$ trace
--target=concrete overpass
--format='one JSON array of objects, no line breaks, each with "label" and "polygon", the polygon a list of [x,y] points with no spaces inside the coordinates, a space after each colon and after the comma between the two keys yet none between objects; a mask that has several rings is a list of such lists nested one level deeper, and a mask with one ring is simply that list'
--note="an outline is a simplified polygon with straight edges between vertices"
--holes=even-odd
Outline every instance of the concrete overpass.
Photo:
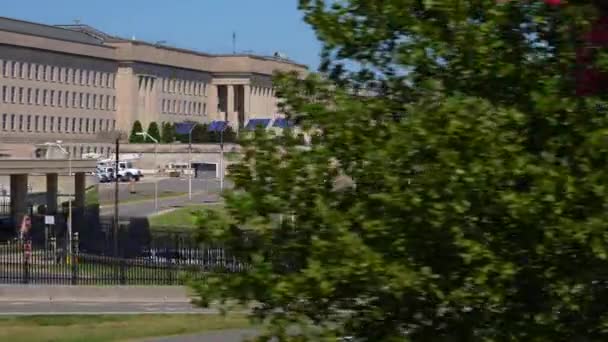
[{"label": "concrete overpass", "polygon": [[21,219],[27,212],[28,175],[46,175],[47,214],[57,214],[58,177],[60,175],[74,176],[75,191],[74,208],[85,208],[86,174],[94,171],[96,164],[95,160],[42,159],[41,159],[0,159],[0,176],[10,176],[10,213],[14,223],[21,222]]}]

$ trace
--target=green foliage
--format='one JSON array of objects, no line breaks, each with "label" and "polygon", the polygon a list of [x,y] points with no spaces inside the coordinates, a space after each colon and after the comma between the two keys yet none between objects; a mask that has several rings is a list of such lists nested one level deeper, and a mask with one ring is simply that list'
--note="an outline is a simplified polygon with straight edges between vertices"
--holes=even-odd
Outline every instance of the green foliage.
[{"label": "green foliage", "polygon": [[143,137],[136,134],[143,131],[143,129],[140,121],[136,120],[133,124],[133,125],[129,138],[129,142],[132,143],[142,143],[143,141]]},{"label": "green foliage", "polygon": [[[262,304],[254,315],[267,320],[270,334],[287,341],[319,341],[331,335],[351,335],[363,341],[600,341],[608,339],[608,316],[603,304],[608,298],[607,276],[608,264],[608,187],[608,116],[597,108],[603,98],[577,98],[571,72],[574,68],[575,40],[597,14],[589,1],[573,1],[562,8],[549,7],[541,1],[512,1],[501,4],[491,1],[344,1],[300,0],[300,7],[325,47],[322,69],[330,77],[277,75],[276,84],[288,116],[313,138],[305,149],[291,131],[279,136],[259,131],[242,139],[244,157],[229,170],[235,189],[225,194],[225,209],[199,213],[200,239],[223,242],[232,254],[252,266],[241,274],[217,274],[194,286],[204,303],[217,299],[233,298]],[[285,329],[294,323],[317,330],[301,329],[302,336],[283,337]],[[352,90],[372,89],[376,96],[361,96]],[[345,71],[344,62],[361,66],[360,71]]]},{"label": "green foliage", "polygon": [[[159,142],[161,141],[161,138],[159,129],[158,124],[154,121],[149,124],[149,125],[147,133]],[[146,142],[154,142],[150,139],[145,139]]]},{"label": "green foliage", "polygon": [[175,130],[174,125],[170,122],[163,122],[161,126],[162,127],[161,138],[161,142],[164,143],[172,143],[175,139]]}]

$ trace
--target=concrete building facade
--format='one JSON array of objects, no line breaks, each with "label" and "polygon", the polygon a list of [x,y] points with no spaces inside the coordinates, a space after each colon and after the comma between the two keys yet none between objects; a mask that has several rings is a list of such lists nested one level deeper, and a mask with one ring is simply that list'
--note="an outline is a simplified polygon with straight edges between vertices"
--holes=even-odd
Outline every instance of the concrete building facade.
[{"label": "concrete building facade", "polygon": [[0,145],[31,145],[48,141],[62,140],[75,156],[90,152],[106,155],[112,152],[112,144],[101,137],[100,132],[118,130],[128,132],[136,119],[145,127],[150,123],[194,121],[205,123],[217,120],[227,121],[235,129],[243,128],[251,118],[276,118],[281,116],[272,84],[272,74],[276,71],[295,71],[303,74],[307,72],[306,67],[283,58],[248,55],[214,55],[112,36],[85,25],[51,26],[0,17]]}]

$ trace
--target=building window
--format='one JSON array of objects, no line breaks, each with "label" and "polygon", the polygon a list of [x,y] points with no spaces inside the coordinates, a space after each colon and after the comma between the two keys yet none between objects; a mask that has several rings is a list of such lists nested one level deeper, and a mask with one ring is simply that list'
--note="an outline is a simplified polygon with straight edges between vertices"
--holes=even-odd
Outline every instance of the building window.
[{"label": "building window", "polygon": [[93,94],[93,100],[92,98],[93,102],[92,108],[93,107],[95,109],[99,109],[98,100],[97,94]]},{"label": "building window", "polygon": [[58,107],[63,107],[63,91],[59,90],[61,91],[58,91],[58,98],[57,103]]},{"label": "building window", "polygon": [[106,87],[107,85],[107,73],[103,72],[105,73],[101,73],[101,78],[100,82],[101,87]]},{"label": "building window", "polygon": [[60,132],[61,132],[62,128],[62,117],[57,117],[57,131]]},{"label": "building window", "polygon": [[112,130],[115,130],[116,128],[116,120],[113,120],[112,123]]},{"label": "building window", "polygon": [[67,68],[66,75],[66,83],[70,84],[73,83],[73,69],[71,68]]},{"label": "building window", "polygon": [[24,97],[24,89],[23,87],[19,87],[18,91],[19,103],[22,104],[23,104],[25,100]]},{"label": "building window", "polygon": [[36,80],[43,80],[44,68],[42,65],[37,65],[36,70]]},{"label": "building window", "polygon": [[77,120],[76,118],[72,118],[71,132],[74,133],[76,133],[76,126]]},{"label": "building window", "polygon": [[40,101],[40,96],[39,92],[40,93],[39,89],[35,89],[34,94],[34,104],[38,105],[39,103],[40,105],[39,99]]},{"label": "building window", "polygon": [[101,74],[100,72],[96,72],[95,75],[95,86],[101,86]]},{"label": "building window", "polygon": [[2,130],[5,131],[6,131],[7,127],[7,124],[8,114],[3,114],[2,117]]},{"label": "building window", "polygon": [[89,125],[90,121],[89,118],[86,118],[85,123],[86,121],[85,131],[86,133],[90,132],[89,130],[90,126]]},{"label": "building window", "polygon": [[42,105],[46,106],[47,104],[48,106],[47,97],[47,91],[45,88],[42,92]]},{"label": "building window", "polygon": [[7,103],[9,101],[9,97],[8,90],[7,86],[2,86],[2,98],[4,103]]},{"label": "building window", "polygon": [[79,69],[75,69],[74,72],[74,84],[78,85],[80,82],[81,78],[81,74]]},{"label": "building window", "polygon": [[61,83],[65,83],[66,81],[66,69],[65,67],[61,67],[60,69],[59,80]]},{"label": "building window", "polygon": [[32,104],[32,88],[27,88],[27,102],[28,104]]},{"label": "building window", "polygon": [[53,66],[55,67],[52,67],[52,77],[51,81],[53,82],[57,82],[59,78],[59,68],[57,66]]},{"label": "building window", "polygon": [[3,76],[5,77],[9,77],[10,73],[11,61],[4,61],[3,64]]},{"label": "building window", "polygon": [[42,118],[42,131],[45,132],[47,131],[47,118],[48,117],[44,116]]},{"label": "building window", "polygon": [[52,67],[47,65],[45,68],[44,80],[46,81],[50,81],[51,80],[53,75],[52,74]]},{"label": "building window", "polygon": [[203,105],[203,115],[206,116],[207,114],[207,106],[205,102]]},{"label": "building window", "polygon": [[17,99],[17,96],[16,87],[12,86],[14,87],[11,87],[11,101],[12,103],[16,103]]},{"label": "building window", "polygon": [[116,96],[112,96],[112,110],[114,110],[115,112],[116,108]]},{"label": "building window", "polygon": [[23,115],[19,115],[19,121],[18,130],[22,132],[23,132],[24,129],[23,124]]},{"label": "building window", "polygon": [[85,109],[89,109],[90,107],[90,94],[88,93],[86,93],[85,100]]},{"label": "building window", "polygon": [[111,99],[109,95],[107,97],[106,95],[105,102],[106,100],[105,109],[107,110],[111,110],[110,103],[110,101]]},{"label": "building window", "polygon": [[28,132],[31,131],[31,124],[32,126],[31,118],[32,120],[31,115],[27,115],[26,128]]},{"label": "building window", "polygon": [[28,63],[24,63],[22,64],[21,73],[21,78],[23,79],[27,79],[28,77],[29,72],[29,67]]},{"label": "building window", "polygon": [[12,77],[15,78],[19,77],[20,62],[14,62],[12,72]]},{"label": "building window", "polygon": [[84,128],[83,119],[84,118],[79,118],[79,132],[82,133]]},{"label": "building window", "polygon": [[82,70],[81,75],[81,85],[88,85],[88,74],[86,70]]},{"label": "building window", "polygon": [[84,95],[83,93],[79,93],[79,106],[80,108],[84,108]]},{"label": "building window", "polygon": [[11,114],[10,119],[10,127],[11,131],[15,131],[16,119],[15,121],[16,117],[15,119],[15,114]]},{"label": "building window", "polygon": [[50,104],[51,106],[55,106],[55,92],[54,90],[50,90],[50,96],[49,94],[50,100]]},{"label": "building window", "polygon": [[71,92],[71,106],[72,108],[76,108],[76,97],[77,97],[75,92]]},{"label": "building window", "polygon": [[89,82],[88,85],[93,87],[94,83],[95,72],[91,70],[89,72],[88,78],[89,76],[88,81]]},{"label": "building window", "polygon": [[92,133],[95,133],[96,131],[96,126],[97,120],[95,119],[90,120],[92,121],[91,124],[92,125],[91,129]]},{"label": "building window", "polygon": [[31,63],[29,69],[29,74],[28,78],[31,80],[34,79],[36,79],[36,72],[37,68],[36,64]]},{"label": "building window", "polygon": [[[69,118],[65,118],[64,124],[65,126],[64,125],[64,130],[65,132],[69,132],[70,131],[69,128]],[[58,119],[61,121],[61,118]]]}]

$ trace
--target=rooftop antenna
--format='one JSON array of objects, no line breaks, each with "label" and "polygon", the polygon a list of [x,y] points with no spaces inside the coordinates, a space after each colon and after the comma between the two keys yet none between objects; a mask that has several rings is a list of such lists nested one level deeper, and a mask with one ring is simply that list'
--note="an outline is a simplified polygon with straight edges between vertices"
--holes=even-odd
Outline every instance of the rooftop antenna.
[{"label": "rooftop antenna", "polygon": [[236,54],[236,33],[237,32],[233,31],[232,39],[233,47],[233,54]]}]

